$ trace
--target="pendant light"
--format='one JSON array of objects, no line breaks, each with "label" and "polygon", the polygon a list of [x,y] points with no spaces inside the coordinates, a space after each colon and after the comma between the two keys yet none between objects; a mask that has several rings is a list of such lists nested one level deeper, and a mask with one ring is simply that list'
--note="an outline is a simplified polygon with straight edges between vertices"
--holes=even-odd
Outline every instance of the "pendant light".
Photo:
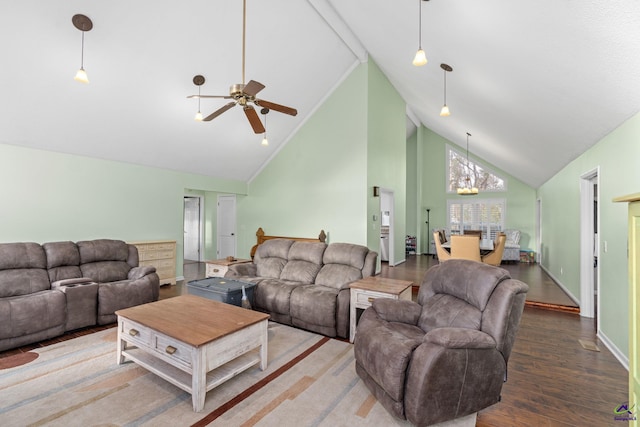
[{"label": "pendant light", "polygon": [[414,57],[413,62],[412,62],[414,66],[422,66],[427,64],[427,60],[426,55],[421,45],[422,37],[422,1],[429,1],[427,0],[419,0],[419,48]]},{"label": "pendant light", "polygon": [[267,115],[270,110],[267,108],[262,108],[260,113],[264,115],[264,126],[265,132],[264,130],[263,138],[261,144],[263,146],[268,146],[267,131]]},{"label": "pendant light", "polygon": [[193,79],[193,83],[198,86],[198,110],[196,114],[195,115],[194,120],[200,122],[204,119],[200,110],[201,88],[202,84],[204,84],[205,80],[204,76],[200,75],[196,75]]},{"label": "pendant light", "polygon": [[472,135],[468,132],[466,133],[467,137],[466,160],[465,166],[467,173],[464,186],[457,188],[457,194],[463,196],[478,195],[478,187],[472,186],[469,171],[468,149],[469,145],[469,137]]},{"label": "pendant light", "polygon": [[80,68],[75,75],[74,80],[83,83],[89,83],[88,77],[83,65],[84,49],[84,33],[91,30],[93,26],[91,19],[84,15],[80,14],[77,14],[72,17],[72,22],[75,27],[82,32],[81,64]]},{"label": "pendant light", "polygon": [[446,117],[450,115],[450,111],[446,101],[446,76],[448,72],[452,72],[453,71],[452,67],[447,64],[442,63],[440,66],[444,71],[444,103],[439,116]]}]

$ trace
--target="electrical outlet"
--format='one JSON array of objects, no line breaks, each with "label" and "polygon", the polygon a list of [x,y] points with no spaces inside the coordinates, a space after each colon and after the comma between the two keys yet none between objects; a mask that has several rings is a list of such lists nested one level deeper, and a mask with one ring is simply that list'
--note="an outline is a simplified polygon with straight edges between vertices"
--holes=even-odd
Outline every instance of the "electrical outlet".
[{"label": "electrical outlet", "polygon": [[561,266],[560,270],[560,274],[563,275],[563,269]]}]

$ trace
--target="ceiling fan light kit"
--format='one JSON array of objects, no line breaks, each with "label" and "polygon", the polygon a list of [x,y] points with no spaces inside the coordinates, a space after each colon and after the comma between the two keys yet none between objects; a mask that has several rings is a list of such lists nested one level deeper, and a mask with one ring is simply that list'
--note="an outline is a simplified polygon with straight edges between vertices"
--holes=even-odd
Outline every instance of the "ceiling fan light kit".
[{"label": "ceiling fan light kit", "polygon": [[206,122],[212,120],[236,105],[242,106],[245,114],[252,128],[256,134],[264,133],[266,138],[266,131],[253,105],[267,109],[267,111],[272,110],[292,116],[297,116],[297,110],[293,108],[256,98],[256,95],[266,87],[257,81],[251,80],[245,84],[245,52],[246,18],[246,0],[243,0],[242,61],[242,83],[230,85],[229,95],[200,95],[200,87],[205,81],[204,77],[200,75],[196,75],[193,79],[193,83],[198,87],[198,95],[191,95],[186,98],[215,98],[230,99],[234,100],[226,104],[201,120]]},{"label": "ceiling fan light kit", "polygon": [[419,47],[416,53],[412,62],[413,66],[422,66],[426,65],[428,61],[426,57],[426,54],[421,45],[422,37],[422,1],[430,1],[428,0],[418,0],[419,2]]},{"label": "ceiling fan light kit", "polygon": [[93,28],[93,24],[90,18],[82,14],[77,14],[72,17],[72,22],[75,27],[82,32],[81,51],[81,66],[75,75],[74,80],[85,84],[89,83],[88,77],[83,65],[84,59],[84,36],[85,32],[89,31]]},{"label": "ceiling fan light kit", "polygon": [[469,146],[469,137],[472,135],[468,132],[465,134],[467,135],[466,162],[465,168],[467,169],[467,175],[465,179],[465,186],[457,188],[457,194],[462,196],[466,196],[477,195],[479,191],[477,187],[471,185],[471,180],[469,174],[468,148]]},{"label": "ceiling fan light kit", "polygon": [[265,129],[263,137],[261,144],[263,146],[267,146],[269,145],[267,137],[267,115],[270,109],[266,108],[262,108],[260,112],[264,115],[264,127]]}]

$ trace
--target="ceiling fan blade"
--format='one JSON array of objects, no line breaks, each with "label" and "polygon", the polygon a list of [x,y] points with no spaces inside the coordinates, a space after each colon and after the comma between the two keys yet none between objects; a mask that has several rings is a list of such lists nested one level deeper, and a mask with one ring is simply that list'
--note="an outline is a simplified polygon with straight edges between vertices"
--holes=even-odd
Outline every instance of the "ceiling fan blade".
[{"label": "ceiling fan blade", "polygon": [[236,105],[235,101],[227,104],[215,111],[211,114],[203,119],[203,121],[210,121]]},{"label": "ceiling fan blade", "polygon": [[254,97],[260,91],[265,88],[265,86],[257,81],[251,80],[245,86],[243,90],[243,93],[250,96],[250,97]]},{"label": "ceiling fan blade", "polygon": [[255,99],[255,104],[266,108],[286,114],[294,116],[298,115],[297,114],[297,110],[293,108],[281,105],[271,102],[263,100]]},{"label": "ceiling fan blade", "polygon": [[252,106],[245,106],[244,109],[245,114],[251,125],[253,129],[256,134],[264,133],[265,131],[264,127],[258,115],[258,114]]},{"label": "ceiling fan blade", "polygon": [[221,96],[209,95],[191,95],[186,97],[190,99],[193,98],[215,98],[232,99],[233,97],[228,95],[224,96],[220,95]]}]

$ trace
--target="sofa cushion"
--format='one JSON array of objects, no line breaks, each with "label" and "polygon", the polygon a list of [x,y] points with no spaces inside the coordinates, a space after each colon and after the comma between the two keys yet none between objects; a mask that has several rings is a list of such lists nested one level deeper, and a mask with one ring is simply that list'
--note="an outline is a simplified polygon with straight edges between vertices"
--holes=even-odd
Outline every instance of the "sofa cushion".
[{"label": "sofa cushion", "polygon": [[470,263],[466,260],[459,260],[453,259],[440,264],[430,269],[423,282],[424,288],[421,286],[417,302],[424,306],[427,299],[436,294],[444,293],[468,302],[480,311],[484,310],[488,301],[496,286],[503,280],[510,278],[509,274],[506,270],[478,262]]},{"label": "sofa cushion", "polygon": [[332,287],[338,289],[342,288],[347,284],[362,278],[362,270],[364,266],[366,257],[369,252],[367,247],[359,245],[344,243],[332,243],[326,248],[323,258],[323,265],[315,280],[316,284]]},{"label": "sofa cushion", "polygon": [[113,282],[127,279],[129,270],[132,268],[127,262],[130,251],[128,244],[120,240],[99,239],[90,241],[81,241],[77,243],[80,255],[80,267],[82,276],[88,277],[97,282]]},{"label": "sofa cushion", "polygon": [[49,278],[46,271],[46,259],[45,252],[39,244],[35,243],[8,243],[4,244],[0,244],[0,297],[7,297],[23,295],[45,290],[50,289],[50,285]]},{"label": "sofa cushion", "polygon": [[34,293],[30,295],[5,298],[0,299],[0,340],[10,338],[23,336],[33,334],[48,329],[59,327],[61,328],[60,333],[64,332],[64,327],[66,319],[66,302],[65,295],[59,291],[48,290]]},{"label": "sofa cushion", "polygon": [[47,264],[47,269],[49,278],[52,283],[56,281],[81,277],[81,271],[79,266],[80,262],[80,254],[77,245],[69,240],[62,242],[49,242],[42,245],[46,254]]},{"label": "sofa cushion", "polygon": [[296,325],[295,319],[299,319],[309,324],[332,328],[336,328],[336,319],[338,290],[334,288],[311,284],[300,286],[294,289],[291,294],[291,315],[294,325]]},{"label": "sofa cushion", "polygon": [[258,248],[254,257],[254,262],[257,268],[257,276],[262,277],[279,278],[282,271],[287,262],[289,250],[294,242],[293,240],[283,239],[271,239],[261,244]]},{"label": "sofa cushion", "polygon": [[264,311],[289,315],[290,311],[290,299],[291,293],[296,287],[301,286],[301,283],[281,280],[282,279],[266,278],[257,283],[259,284],[254,289],[254,299],[257,308]]},{"label": "sofa cushion", "polygon": [[327,245],[320,242],[304,242],[296,241],[291,246],[288,255],[288,260],[283,269],[280,275],[280,279],[295,281],[308,284],[314,283],[315,278],[322,266],[323,255]]}]

